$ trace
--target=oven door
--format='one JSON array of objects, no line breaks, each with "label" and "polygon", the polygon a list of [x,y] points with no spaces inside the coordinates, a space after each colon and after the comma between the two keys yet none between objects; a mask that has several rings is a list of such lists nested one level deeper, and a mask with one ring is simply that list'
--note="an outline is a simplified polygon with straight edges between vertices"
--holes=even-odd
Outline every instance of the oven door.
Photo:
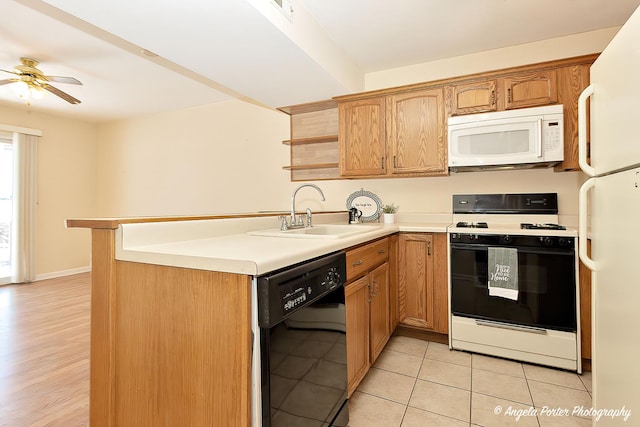
[{"label": "oven door", "polygon": [[514,300],[496,296],[490,296],[488,286],[488,249],[491,244],[455,243],[451,242],[450,258],[451,310],[453,315],[520,325],[537,328],[572,332],[577,330],[576,309],[576,260],[574,247],[552,248],[502,245],[494,245],[501,247],[515,247],[518,251],[518,299]]}]

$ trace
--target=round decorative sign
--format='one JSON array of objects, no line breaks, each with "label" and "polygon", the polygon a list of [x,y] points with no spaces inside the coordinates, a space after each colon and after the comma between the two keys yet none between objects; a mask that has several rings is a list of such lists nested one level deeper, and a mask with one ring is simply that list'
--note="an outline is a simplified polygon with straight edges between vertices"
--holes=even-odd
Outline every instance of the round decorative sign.
[{"label": "round decorative sign", "polygon": [[353,193],[348,197],[346,205],[347,209],[356,208],[362,212],[361,221],[366,222],[376,221],[380,217],[382,210],[382,200],[376,195],[368,191],[362,189]]}]

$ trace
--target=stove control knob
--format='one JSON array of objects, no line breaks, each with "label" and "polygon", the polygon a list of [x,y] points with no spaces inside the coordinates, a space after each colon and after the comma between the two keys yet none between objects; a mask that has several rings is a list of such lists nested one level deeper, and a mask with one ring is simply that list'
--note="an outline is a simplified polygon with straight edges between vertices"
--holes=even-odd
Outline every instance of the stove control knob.
[{"label": "stove control knob", "polygon": [[546,246],[550,246],[554,243],[554,239],[552,237],[548,237],[549,236],[545,237],[541,237],[540,239],[542,243]]},{"label": "stove control knob", "polygon": [[504,235],[502,238],[502,242],[508,244],[512,242],[513,240],[511,236],[509,235]]},{"label": "stove control knob", "polygon": [[565,238],[560,238],[558,242],[560,246],[565,247],[570,246],[571,242],[571,239]]}]

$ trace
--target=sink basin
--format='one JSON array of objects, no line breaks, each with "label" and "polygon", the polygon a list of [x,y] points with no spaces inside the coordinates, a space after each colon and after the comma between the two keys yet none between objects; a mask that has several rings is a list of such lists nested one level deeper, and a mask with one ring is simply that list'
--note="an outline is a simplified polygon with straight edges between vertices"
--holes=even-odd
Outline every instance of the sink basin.
[{"label": "sink basin", "polygon": [[378,226],[355,225],[337,224],[319,224],[309,228],[294,229],[283,231],[279,229],[272,229],[252,231],[247,232],[248,235],[270,237],[293,238],[338,239],[375,230],[379,228]]}]

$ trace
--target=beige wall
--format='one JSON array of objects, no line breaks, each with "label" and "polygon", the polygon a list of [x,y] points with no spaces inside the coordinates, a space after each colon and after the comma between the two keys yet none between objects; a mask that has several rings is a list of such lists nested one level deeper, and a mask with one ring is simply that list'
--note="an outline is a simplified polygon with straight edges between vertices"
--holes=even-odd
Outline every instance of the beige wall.
[{"label": "beige wall", "polygon": [[467,55],[366,74],[365,79],[366,90],[372,90],[476,73],[541,62],[601,52],[617,32],[620,27],[615,27],[590,32],[571,35],[533,43],[524,44]]},{"label": "beige wall", "polygon": [[100,126],[99,134],[99,211],[101,216],[189,215],[245,212],[281,208],[283,204],[275,201],[288,193],[288,173],[280,168],[288,163],[288,149],[280,142],[289,136],[289,117],[283,113],[236,100],[169,113],[156,114],[134,119],[117,121]]},{"label": "beige wall", "polygon": [[91,217],[97,215],[96,202],[97,179],[95,174],[97,146],[96,142],[97,130],[95,126],[86,122],[39,113],[34,109],[28,111],[26,107],[9,107],[0,105],[0,123],[41,130],[43,134],[38,147],[37,206],[36,233],[36,278],[43,278],[80,271],[89,265],[89,256],[90,234],[88,230],[65,228],[65,219],[75,217]]}]

